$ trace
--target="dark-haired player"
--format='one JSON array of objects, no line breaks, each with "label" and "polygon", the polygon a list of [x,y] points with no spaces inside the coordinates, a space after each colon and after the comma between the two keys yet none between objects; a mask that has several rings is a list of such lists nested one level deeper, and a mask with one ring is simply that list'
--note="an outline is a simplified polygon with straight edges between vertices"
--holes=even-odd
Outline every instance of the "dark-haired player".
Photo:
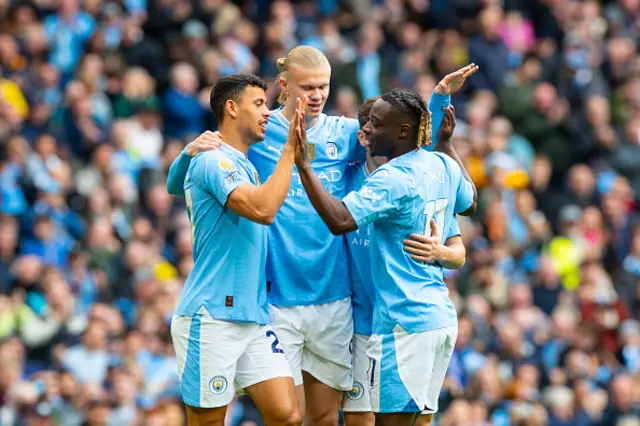
[{"label": "dark-haired player", "polygon": [[297,425],[301,423],[290,366],[269,323],[267,304],[265,268],[267,248],[267,225],[271,224],[289,189],[294,162],[295,149],[303,124],[306,101],[298,101],[288,138],[272,176],[261,186],[255,167],[247,159],[248,148],[265,139],[266,124],[270,115],[265,92],[267,85],[258,77],[251,75],[233,75],[219,79],[211,94],[212,111],[220,121],[225,140],[220,149],[197,154],[191,161],[184,184],[192,237],[194,266],[185,283],[170,327],[177,359],[183,399],[187,407],[187,418],[189,425],[223,426],[227,405],[232,401],[236,388],[243,389],[250,395],[262,413],[266,425],[277,426]]},{"label": "dark-haired player", "polygon": [[[304,136],[296,154],[296,163],[304,186],[315,208],[333,234],[343,234],[372,225],[371,266],[376,298],[374,309],[372,334],[368,345],[369,367],[372,407],[376,415],[376,424],[387,426],[411,426],[420,412],[437,412],[437,401],[457,336],[457,315],[442,277],[442,266],[437,263],[418,262],[404,251],[404,242],[411,233],[429,234],[433,219],[439,236],[451,226],[455,214],[471,214],[478,204],[475,188],[455,160],[441,153],[431,153],[419,148],[430,139],[430,114],[424,101],[415,91],[396,89],[384,95],[374,103],[364,129],[372,156],[384,156],[390,160],[371,174],[358,192],[351,192],[341,201],[326,191],[308,163]],[[450,127],[454,116],[450,108],[443,124]]]},{"label": "dark-haired player", "polygon": [[[346,235],[349,263],[350,278],[352,289],[352,302],[354,322],[354,335],[352,340],[353,370],[354,385],[352,391],[346,393],[342,408],[346,426],[373,426],[375,422],[371,404],[369,380],[367,372],[369,365],[367,354],[367,347],[372,328],[372,321],[375,298],[373,281],[371,271],[371,254],[370,249],[372,224]],[[465,264],[466,251],[461,238],[457,220],[453,220],[443,240],[437,233],[433,219],[431,225],[431,236],[412,236],[420,241],[409,240],[404,244],[410,244],[406,249],[414,254],[414,259],[432,262],[436,261],[448,269],[458,269]],[[347,192],[360,190],[369,175],[382,165],[388,162],[387,157],[372,157],[367,147],[366,162],[352,166],[347,171]],[[369,120],[370,111],[377,98],[369,98],[362,104],[358,112],[358,118],[361,129]],[[441,126],[437,139],[439,144],[453,133],[453,123],[449,120]],[[357,133],[361,144],[366,147],[367,143],[363,130]],[[415,425],[424,424],[423,419],[428,422],[429,418],[422,416]]]}]

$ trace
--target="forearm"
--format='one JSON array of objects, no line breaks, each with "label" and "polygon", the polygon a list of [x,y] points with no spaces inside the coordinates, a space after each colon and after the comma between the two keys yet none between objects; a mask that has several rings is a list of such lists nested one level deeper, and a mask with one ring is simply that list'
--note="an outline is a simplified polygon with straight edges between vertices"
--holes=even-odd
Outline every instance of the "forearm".
[{"label": "forearm", "polygon": [[428,107],[431,115],[432,131],[432,145],[428,150],[433,150],[437,145],[437,134],[445,116],[445,112],[442,108],[448,108],[451,102],[451,96],[445,92],[438,85],[429,100]]},{"label": "forearm", "polygon": [[329,229],[334,235],[341,235],[357,229],[357,225],[346,206],[338,199],[329,193],[324,187],[310,165],[306,164],[305,166],[298,168],[302,183],[313,206]]},{"label": "forearm", "polygon": [[449,269],[459,269],[463,267],[466,261],[466,251],[463,244],[455,244],[450,246],[442,245],[439,247],[437,259],[438,263],[444,268]]},{"label": "forearm", "polygon": [[462,161],[457,154],[455,150],[451,141],[445,142],[439,142],[435,150],[449,156],[451,158],[460,166],[463,176],[466,181],[470,183],[473,189],[473,205],[466,211],[458,214],[464,216],[469,216],[475,213],[476,207],[477,207],[478,197],[477,189],[471,177],[465,167]]},{"label": "forearm", "polygon": [[183,150],[180,155],[174,160],[169,169],[167,180],[167,190],[169,194],[177,196],[184,196],[184,183],[189,167],[192,158]]},{"label": "forearm", "polygon": [[293,145],[287,143],[284,147],[282,154],[277,164],[273,173],[263,185],[259,186],[256,190],[257,200],[260,206],[260,210],[262,210],[269,216],[274,216],[283,204],[289,192],[293,170],[295,155],[295,149]]}]

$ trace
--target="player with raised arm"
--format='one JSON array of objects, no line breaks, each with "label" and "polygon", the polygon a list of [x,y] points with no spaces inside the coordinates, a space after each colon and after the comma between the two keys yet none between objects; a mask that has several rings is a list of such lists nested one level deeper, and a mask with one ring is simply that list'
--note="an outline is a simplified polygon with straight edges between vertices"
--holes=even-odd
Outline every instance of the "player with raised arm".
[{"label": "player with raised arm", "polygon": [[[416,92],[396,89],[379,98],[371,108],[370,119],[364,129],[373,156],[384,156],[391,160],[372,173],[358,192],[350,192],[342,201],[326,191],[310,165],[304,136],[296,154],[296,164],[303,184],[314,207],[333,234],[339,235],[365,228],[372,223],[371,263],[376,299],[374,307],[372,334],[368,344],[369,368],[372,407],[376,415],[376,424],[384,426],[410,426],[421,412],[436,413],[439,395],[457,336],[457,314],[443,281],[441,264],[418,262],[404,251],[404,242],[411,233],[429,234],[432,219],[440,236],[450,226],[455,214],[474,212],[477,205],[476,191],[455,160],[441,153],[431,153],[419,148],[430,136],[430,116],[425,103]],[[445,120],[452,120],[449,112]]]},{"label": "player with raised arm", "polygon": [[[300,411],[305,413],[305,426],[336,426],[344,391],[352,390],[350,342],[353,334],[353,326],[350,290],[345,240],[332,235],[313,208],[295,171],[288,197],[269,231],[267,270],[271,319],[292,367]],[[328,191],[341,199],[346,193],[345,173],[349,163],[364,159],[364,151],[357,140],[358,120],[342,117],[331,117],[321,113],[329,94],[331,67],[326,57],[318,50],[309,46],[298,46],[290,51],[286,57],[278,60],[281,108],[275,110],[268,124],[265,142],[254,147],[249,151],[249,158],[256,167],[263,181],[271,175],[284,144],[294,110],[296,97],[306,96],[309,100],[305,116],[309,148],[310,162]],[[170,169],[167,184],[169,192],[181,196],[181,184],[190,161],[189,147],[175,160]],[[450,105],[449,93],[432,97],[430,107],[433,112],[433,124],[438,127],[444,115],[442,108]],[[445,79],[455,75],[466,77],[471,65],[449,75]],[[215,139],[215,134],[209,133],[207,139]]]},{"label": "player with raised arm", "polygon": [[[375,297],[371,269],[370,241],[372,224],[363,229],[359,229],[346,235],[352,293],[352,301],[354,324],[354,334],[352,342],[354,384],[352,391],[346,393],[342,408],[346,426],[374,426],[375,420],[372,412],[368,374],[369,360],[366,353],[368,341],[371,334],[373,313]],[[436,228],[435,221],[431,219],[431,236],[413,235],[414,240],[408,239],[405,243],[405,250],[411,253],[415,260],[432,262],[436,261],[448,269],[459,269],[465,264],[466,251],[460,235],[457,220],[452,221],[443,243]],[[367,147],[366,162],[351,166],[347,172],[347,191],[356,191],[360,189],[369,175],[388,161],[386,157],[373,157]],[[362,104],[358,112],[359,123],[362,128],[368,121],[372,105],[378,98],[369,98]],[[451,137],[454,123],[450,120],[445,120],[437,135],[438,144]],[[361,144],[366,147],[367,143],[364,132],[360,130],[357,134]],[[429,416],[421,416],[415,424],[429,420]],[[421,242],[415,243],[418,238]]]},{"label": "player with raised arm", "polygon": [[213,88],[210,101],[212,110],[221,123],[220,129],[225,141],[218,150],[212,150],[196,155],[190,164],[184,185],[192,237],[194,266],[185,283],[170,327],[176,354],[182,395],[187,408],[188,425],[224,426],[226,407],[232,400],[236,388],[245,390],[254,401],[262,414],[267,426],[288,426],[301,424],[290,366],[269,323],[266,289],[267,225],[272,223],[289,190],[294,161],[295,148],[304,125],[305,101],[299,101],[282,153],[270,178],[262,186],[256,170],[247,157],[248,148],[264,140],[268,120],[271,114],[267,106],[266,84],[254,75],[233,75],[220,79]]}]

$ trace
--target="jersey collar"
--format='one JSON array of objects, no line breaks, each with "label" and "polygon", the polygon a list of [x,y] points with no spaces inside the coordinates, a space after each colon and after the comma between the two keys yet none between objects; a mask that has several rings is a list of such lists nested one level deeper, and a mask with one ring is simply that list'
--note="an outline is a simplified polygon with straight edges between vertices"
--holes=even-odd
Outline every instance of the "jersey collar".
[{"label": "jersey collar", "polygon": [[229,154],[237,158],[245,160],[247,159],[247,155],[246,155],[242,152],[224,142],[222,142],[221,146],[221,150],[228,154]]}]

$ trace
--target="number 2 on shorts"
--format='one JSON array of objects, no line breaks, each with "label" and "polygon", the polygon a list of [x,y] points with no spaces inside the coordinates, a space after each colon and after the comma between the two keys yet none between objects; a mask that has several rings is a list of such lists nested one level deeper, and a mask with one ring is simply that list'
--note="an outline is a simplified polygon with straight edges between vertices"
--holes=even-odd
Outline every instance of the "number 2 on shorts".
[{"label": "number 2 on shorts", "polygon": [[284,354],[284,352],[282,349],[278,348],[279,342],[277,336],[274,331],[270,330],[266,332],[266,337],[270,338],[271,337],[275,338],[274,339],[274,340],[271,345],[271,346],[273,353],[279,353]]}]

